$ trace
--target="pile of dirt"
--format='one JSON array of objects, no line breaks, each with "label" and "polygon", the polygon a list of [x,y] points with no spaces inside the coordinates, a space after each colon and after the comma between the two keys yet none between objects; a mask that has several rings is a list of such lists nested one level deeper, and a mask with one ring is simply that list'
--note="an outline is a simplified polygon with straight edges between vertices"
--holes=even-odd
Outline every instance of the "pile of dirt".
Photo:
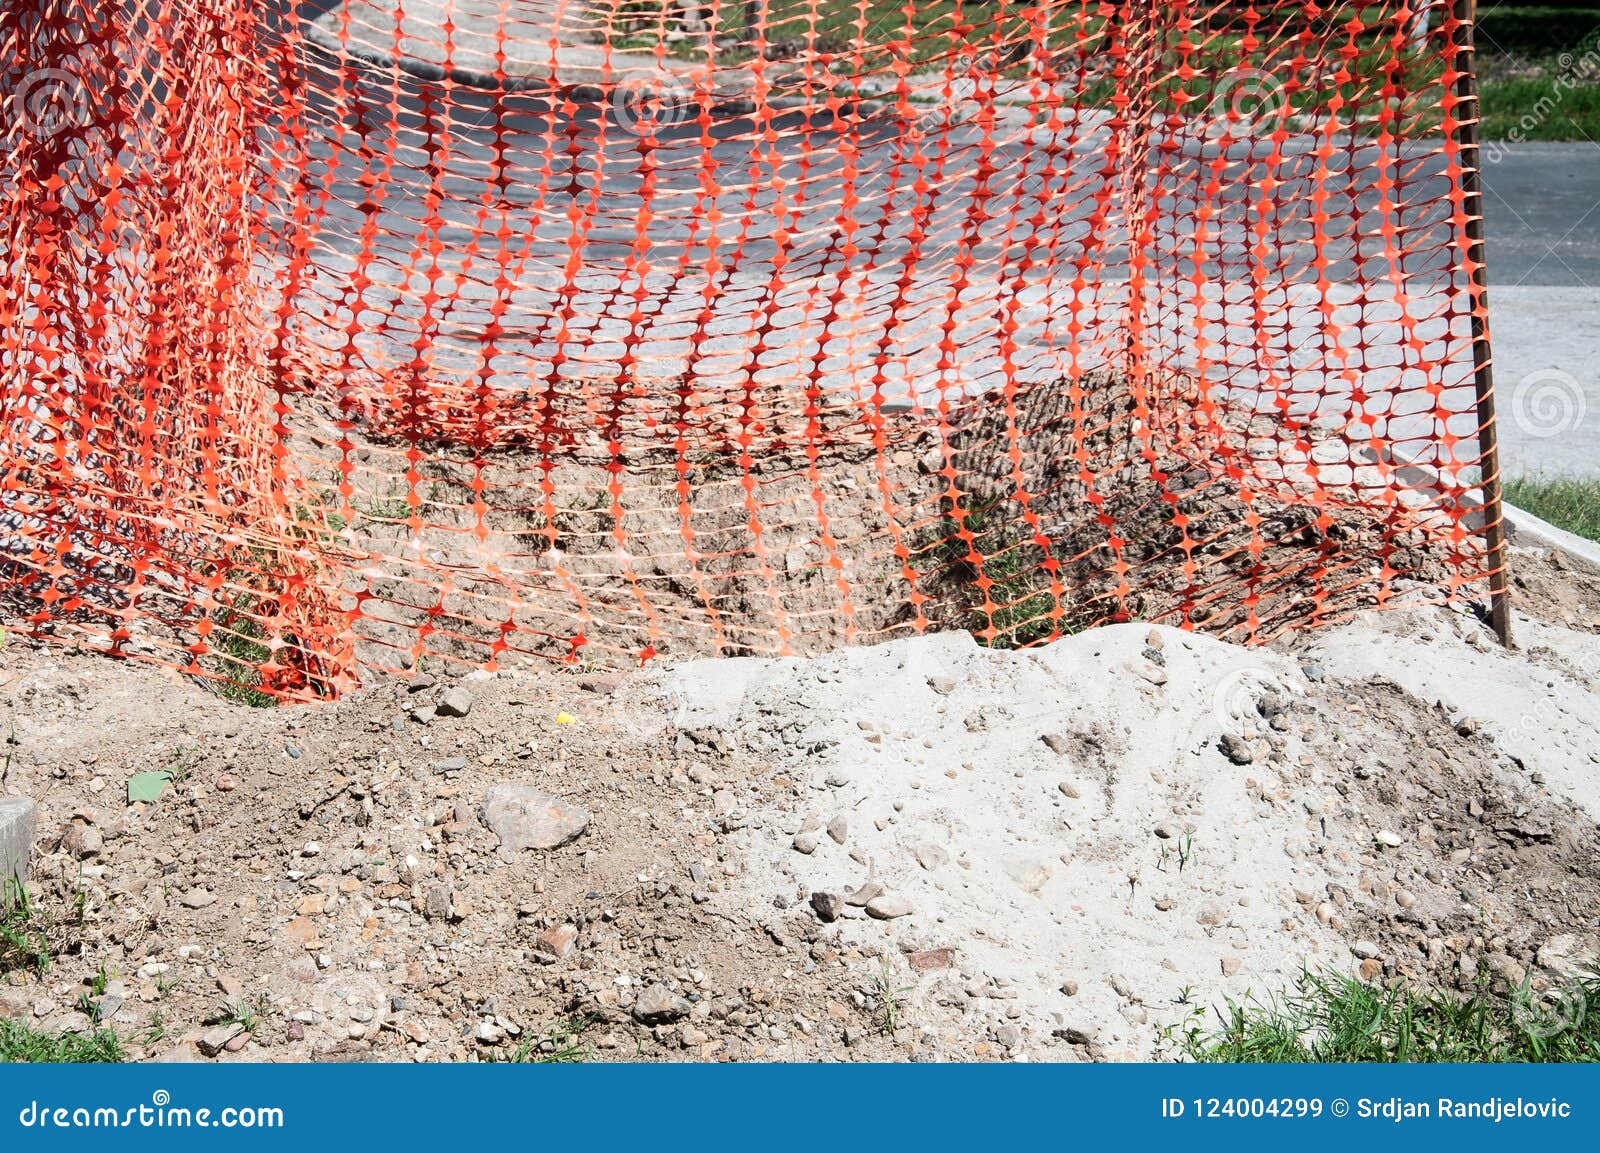
[{"label": "pile of dirt", "polygon": [[[11,639],[0,653],[0,726],[13,733],[1,787],[41,806],[33,888],[41,913],[59,921],[50,968],[7,957],[0,1011],[44,1030],[88,1029],[95,1014],[158,1059],[484,1059],[570,1052],[599,1059],[1105,1059],[1170,1053],[1167,1028],[1234,998],[1271,996],[1305,963],[1381,982],[1457,985],[1482,971],[1556,992],[1600,946],[1600,786],[1592,733],[1600,724],[1599,651],[1590,627],[1520,617],[1524,651],[1504,653],[1469,611],[1422,608],[1377,614],[1254,649],[1157,626],[1120,624],[1020,652],[995,651],[953,632],[801,658],[664,662],[628,675],[535,667],[451,680],[436,663],[319,706],[248,710],[162,669]],[[551,847],[507,849],[507,789],[544,795],[512,812]],[[129,780],[151,770],[171,774],[156,801],[128,803]]]}]

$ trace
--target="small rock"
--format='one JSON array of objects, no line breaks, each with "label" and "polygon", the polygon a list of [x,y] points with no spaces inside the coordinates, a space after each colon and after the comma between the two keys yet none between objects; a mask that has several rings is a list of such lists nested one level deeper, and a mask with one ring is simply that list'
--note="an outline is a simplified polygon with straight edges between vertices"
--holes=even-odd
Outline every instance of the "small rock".
[{"label": "small rock", "polygon": [[1178,836],[1178,829],[1172,824],[1168,822],[1164,822],[1157,825],[1154,829],[1154,834],[1157,838],[1165,840],[1173,839]]},{"label": "small rock", "polygon": [[434,885],[427,890],[424,899],[424,915],[431,920],[448,920],[451,914],[451,889],[445,885]]},{"label": "small rock", "polygon": [[178,898],[180,904],[188,908],[198,910],[213,904],[216,900],[215,894],[207,890],[197,887],[187,891]]},{"label": "small rock", "polygon": [[1069,997],[1076,996],[1079,990],[1078,981],[1068,979],[1064,981],[1060,987],[1060,991],[1065,995]]},{"label": "small rock", "polygon": [[440,697],[435,706],[436,714],[441,717],[458,718],[467,716],[474,702],[473,694],[463,686],[457,685],[448,690]]},{"label": "small rock", "polygon": [[537,938],[534,948],[542,956],[554,960],[563,960],[572,954],[578,934],[577,928],[570,923],[559,925],[547,930]]},{"label": "small rock", "polygon": [[953,966],[955,951],[952,947],[946,946],[917,951],[907,954],[906,959],[909,966],[915,971],[932,971],[949,969]]},{"label": "small rock", "polygon": [[1325,679],[1325,673],[1323,667],[1316,663],[1307,663],[1302,666],[1302,673],[1309,681],[1319,682]]},{"label": "small rock", "polygon": [[1570,979],[1588,975],[1600,970],[1600,959],[1585,951],[1577,934],[1560,934],[1545,941],[1536,952],[1536,963],[1542,968],[1561,977]]},{"label": "small rock", "polygon": [[1220,965],[1223,976],[1228,977],[1236,975],[1242,969],[1242,959],[1235,956],[1229,956],[1221,959]]},{"label": "small rock", "polygon": [[243,1024],[232,1022],[216,1026],[204,1033],[196,1043],[202,1054],[209,1057],[214,1057],[220,1054],[230,1042],[245,1032]]},{"label": "small rock", "polygon": [[864,907],[872,900],[884,892],[883,885],[874,881],[868,881],[846,897],[846,904],[855,907]]},{"label": "small rock", "polygon": [[879,920],[890,920],[909,915],[913,911],[910,902],[902,896],[890,894],[876,896],[865,905],[867,915]]},{"label": "small rock", "polygon": [[1395,831],[1386,829],[1378,832],[1375,839],[1381,845],[1392,848],[1399,847],[1403,842],[1402,836]]},{"label": "small rock", "polygon": [[1381,961],[1374,958],[1370,958],[1361,961],[1358,971],[1361,980],[1369,983],[1378,979],[1381,975],[1383,970]]},{"label": "small rock", "polygon": [[1219,741],[1219,749],[1231,762],[1237,765],[1248,765],[1254,762],[1255,756],[1250,744],[1242,737],[1234,733],[1225,733]]},{"label": "small rock", "polygon": [[820,844],[820,840],[815,832],[806,831],[798,834],[793,838],[792,845],[793,849],[801,854],[808,855],[815,853]]},{"label": "small rock", "polygon": [[947,695],[956,689],[956,682],[953,678],[946,676],[932,676],[927,678],[927,684],[932,690],[941,695]]},{"label": "small rock", "polygon": [[1401,908],[1410,908],[1414,906],[1416,902],[1416,896],[1408,890],[1404,889],[1400,889],[1395,894],[1395,902]]},{"label": "small rock", "polygon": [[571,841],[586,830],[590,821],[590,814],[581,807],[528,786],[500,783],[487,790],[482,803],[483,820],[499,839],[502,854],[511,854],[524,849],[551,850]]},{"label": "small rock", "polygon": [[1378,957],[1380,950],[1376,943],[1366,939],[1359,939],[1350,948],[1356,957],[1366,959]]},{"label": "small rock", "polygon": [[1019,1026],[1008,1024],[997,1027],[995,1031],[996,1041],[1007,1050],[1014,1050],[1021,1045],[1022,1035]]},{"label": "small rock", "polygon": [[692,1011],[692,1005],[687,1000],[674,994],[668,986],[658,982],[642,990],[631,1011],[634,1019],[644,1025],[668,1024],[682,1019]]},{"label": "small rock", "polygon": [[1457,733],[1463,737],[1471,737],[1479,731],[1481,724],[1479,720],[1469,716],[1458,721],[1455,727]]},{"label": "small rock", "polygon": [[943,848],[933,844],[919,844],[913,847],[913,854],[921,867],[926,870],[933,871],[948,863],[950,854]]},{"label": "small rock", "polygon": [[842,816],[837,816],[830,821],[827,827],[827,832],[830,838],[838,844],[843,845],[848,837],[848,825],[846,819]]},{"label": "small rock", "polygon": [[98,857],[102,853],[104,844],[103,837],[99,830],[92,826],[74,822],[68,829],[61,839],[61,848],[79,860]]},{"label": "small rock", "polygon": [[845,906],[844,900],[840,895],[822,891],[815,891],[811,893],[810,902],[812,908],[821,921],[830,923],[836,920],[842,913]]},{"label": "small rock", "polygon": [[1068,737],[1062,734],[1054,733],[1041,735],[1042,742],[1053,752],[1059,755],[1067,755],[1071,749],[1071,743]]}]

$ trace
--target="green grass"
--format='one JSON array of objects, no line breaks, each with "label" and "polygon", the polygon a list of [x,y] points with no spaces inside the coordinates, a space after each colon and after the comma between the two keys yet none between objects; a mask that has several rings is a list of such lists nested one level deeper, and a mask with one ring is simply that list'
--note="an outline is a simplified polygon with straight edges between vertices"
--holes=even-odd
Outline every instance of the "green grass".
[{"label": "green grass", "polygon": [[1560,89],[1547,77],[1484,81],[1480,93],[1482,136],[1484,140],[1537,141],[1600,141],[1600,84],[1593,83]]},{"label": "green grass", "polygon": [[1204,1011],[1166,1032],[1186,1059],[1211,1063],[1391,1062],[1592,1062],[1600,1060],[1600,978],[1590,978],[1548,995],[1533,993],[1527,985],[1499,994],[1484,980],[1466,995],[1440,990],[1384,989],[1340,975],[1319,976],[1306,973],[1293,990],[1266,1003],[1229,1004],[1216,1029],[1206,1027]]},{"label": "green grass", "polygon": [[1563,479],[1521,478],[1507,481],[1504,487],[1504,497],[1510,503],[1563,529],[1591,540],[1600,541],[1600,479]]},{"label": "green grass", "polygon": [[7,880],[0,910],[0,974],[13,971],[28,971],[41,978],[48,972],[59,928],[58,922],[34,904],[26,888],[13,880]]},{"label": "green grass", "polygon": [[270,659],[272,651],[265,643],[267,630],[247,612],[254,599],[247,594],[236,594],[234,603],[244,602],[244,612],[228,608],[220,609],[213,617],[216,626],[207,637],[208,650],[216,657],[223,677],[219,694],[225,699],[254,708],[275,708],[280,703],[276,697],[260,690],[260,666]]},{"label": "green grass", "polygon": [[[53,955],[71,946],[72,920],[50,914],[33,902],[26,888],[8,880],[0,905],[0,974],[23,970],[40,979],[49,971]],[[111,1028],[97,1027],[86,1033],[45,1034],[20,1022],[0,1019],[0,1063],[99,1063],[120,1062],[126,1059],[122,1040]],[[88,994],[78,1004],[97,1025],[98,1007],[90,1000],[103,994],[111,976],[102,966],[90,983]],[[77,920],[81,923],[83,901],[81,888],[71,903]]]},{"label": "green grass", "polygon": [[0,1063],[119,1063],[128,1059],[122,1040],[111,1028],[98,1028],[86,1033],[44,1034],[18,1022],[0,1019]]},{"label": "green grass", "polygon": [[900,1009],[907,995],[913,990],[913,986],[896,986],[891,975],[886,968],[873,978],[871,995],[876,1004],[876,1026],[879,1032],[892,1038],[896,1036],[901,1023]]},{"label": "green grass", "polygon": [[[953,519],[942,522],[930,554],[939,566],[941,579],[953,581],[966,618],[966,627],[982,645],[993,648],[1016,649],[1047,641],[1059,631],[1064,635],[1077,631],[1070,621],[1057,622],[1052,615],[1057,604],[1050,590],[1051,577],[1043,567],[1044,551],[1003,524],[991,524],[987,509],[970,512],[959,522]],[[982,559],[975,564],[972,553]]]},{"label": "green grass", "polygon": [[485,1060],[490,1063],[584,1063],[592,1054],[589,1045],[582,1037],[583,1032],[597,1019],[588,1015],[576,1014],[558,1020],[546,1034],[527,1036],[515,1047],[503,1055],[489,1055]]}]

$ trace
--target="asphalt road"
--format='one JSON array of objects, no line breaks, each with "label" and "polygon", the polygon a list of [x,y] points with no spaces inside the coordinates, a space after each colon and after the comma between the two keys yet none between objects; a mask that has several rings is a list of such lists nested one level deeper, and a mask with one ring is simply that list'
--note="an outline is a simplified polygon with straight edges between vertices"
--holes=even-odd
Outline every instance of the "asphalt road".
[{"label": "asphalt road", "polygon": [[1508,474],[1600,474],[1600,144],[1491,145],[1484,152],[1485,217],[1490,285],[1490,317],[1505,466]]},{"label": "asphalt road", "polygon": [[[311,170],[321,277],[305,289],[335,348],[355,328],[357,360],[388,371],[410,360],[423,333],[434,348],[430,370],[501,383],[614,373],[632,359],[663,377],[690,370],[707,386],[783,376],[799,360],[827,387],[854,388],[888,358],[884,392],[932,397],[989,388],[1007,357],[1021,379],[1042,379],[1101,357],[1094,320],[1122,308],[1129,274],[1125,237],[1103,224],[1135,190],[1104,170],[1108,132],[1087,121],[1050,134],[1012,108],[988,134],[970,122],[950,127],[937,108],[927,136],[889,115],[841,134],[829,117],[718,115],[707,151],[690,109],[670,101],[556,108],[534,93],[474,98],[407,77],[397,94],[388,78],[348,89],[332,69],[313,69]],[[1461,277],[1450,272],[1442,156],[1420,144],[1396,156],[1347,140],[1320,174],[1308,140],[1274,171],[1270,199],[1260,189],[1267,151],[1260,143],[1185,134],[1165,142],[1161,171],[1141,191],[1160,207],[1149,337],[1173,364],[1193,364],[1196,329],[1215,344],[1199,366],[1235,407],[1263,409],[1288,395],[1295,410],[1377,431],[1418,454],[1445,428],[1464,435],[1475,425],[1467,379],[1452,369],[1440,416],[1413,403],[1430,380],[1403,358],[1404,341],[1425,340],[1427,357],[1462,362]],[[1600,148],[1533,145],[1485,151],[1491,306],[1507,471],[1600,471],[1600,210]],[[1356,353],[1329,352],[1313,267],[1333,283],[1334,323],[1375,325]],[[1386,217],[1403,224],[1407,256],[1395,268],[1379,231]],[[1359,368],[1368,392],[1394,391],[1389,401],[1353,400],[1344,366]],[[1411,300],[1392,306],[1386,282],[1400,275]],[[659,148],[642,147],[639,117],[652,118]],[[1255,228],[1266,221],[1275,241],[1264,257]],[[482,332],[493,322],[501,330],[486,358]],[[1256,369],[1267,358],[1279,380],[1268,386]],[[936,193],[914,191],[917,175],[932,177]],[[367,280],[358,300],[347,290],[352,275]]]}]

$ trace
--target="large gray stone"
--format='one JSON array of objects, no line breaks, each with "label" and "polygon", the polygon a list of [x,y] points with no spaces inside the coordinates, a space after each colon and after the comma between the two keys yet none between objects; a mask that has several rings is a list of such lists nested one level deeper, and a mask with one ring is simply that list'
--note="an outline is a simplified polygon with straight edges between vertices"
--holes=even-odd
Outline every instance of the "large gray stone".
[{"label": "large gray stone", "polygon": [[0,890],[4,891],[0,901],[8,900],[15,885],[27,882],[30,857],[35,835],[37,809],[33,800],[21,797],[0,797]]},{"label": "large gray stone", "polygon": [[492,786],[485,794],[483,804],[484,821],[500,840],[502,854],[510,854],[523,849],[547,850],[556,848],[581,834],[589,824],[590,814],[581,807],[531,787],[504,783]]}]

